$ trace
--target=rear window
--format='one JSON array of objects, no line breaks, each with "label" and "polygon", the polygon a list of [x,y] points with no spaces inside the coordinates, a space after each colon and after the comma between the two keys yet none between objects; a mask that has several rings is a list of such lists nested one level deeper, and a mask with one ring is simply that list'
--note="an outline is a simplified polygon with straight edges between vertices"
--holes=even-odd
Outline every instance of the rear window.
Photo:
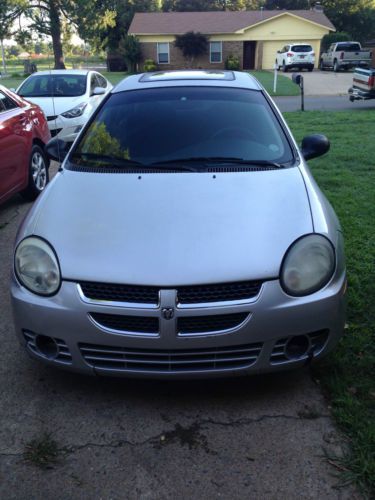
[{"label": "rear window", "polygon": [[347,52],[356,52],[361,50],[359,43],[341,43],[337,45],[337,50],[339,50]]},{"label": "rear window", "polygon": [[294,52],[300,53],[303,52],[309,52],[313,51],[313,49],[311,45],[295,45],[290,49]]},{"label": "rear window", "polygon": [[[285,163],[293,160],[291,149],[284,133],[269,104],[261,92],[244,89],[209,87],[169,87],[130,91],[112,94],[101,109],[73,153],[92,155],[102,155],[130,159],[146,165],[183,158],[210,157],[240,158],[250,160],[266,160]],[[79,160],[80,166],[87,160]]]}]

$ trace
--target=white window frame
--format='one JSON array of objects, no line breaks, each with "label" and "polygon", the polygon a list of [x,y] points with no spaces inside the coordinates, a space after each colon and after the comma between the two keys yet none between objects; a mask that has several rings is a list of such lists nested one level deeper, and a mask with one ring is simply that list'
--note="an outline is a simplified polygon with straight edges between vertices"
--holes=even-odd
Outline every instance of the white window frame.
[{"label": "white window frame", "polygon": [[[157,60],[158,64],[170,64],[170,46],[169,42],[157,42]],[[161,62],[159,59],[159,45],[161,45],[162,44],[167,45],[167,52],[168,58],[167,62]],[[163,52],[162,52],[163,54],[165,53]]]},{"label": "white window frame", "polygon": [[[223,51],[222,41],[210,41],[210,49],[209,53],[210,63],[213,64],[218,64],[222,63]],[[211,49],[213,43],[219,43],[220,45],[220,61],[212,61],[212,53],[213,51]],[[214,53],[217,53],[217,51],[214,51]]]}]

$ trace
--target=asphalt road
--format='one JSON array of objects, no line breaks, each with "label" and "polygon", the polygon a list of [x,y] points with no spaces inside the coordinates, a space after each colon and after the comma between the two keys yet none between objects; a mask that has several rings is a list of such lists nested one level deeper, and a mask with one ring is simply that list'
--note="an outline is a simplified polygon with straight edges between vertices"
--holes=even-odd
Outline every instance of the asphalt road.
[{"label": "asphalt road", "polygon": [[[336,469],[324,459],[324,452],[342,454],[342,442],[332,423],[329,408],[317,383],[312,380],[309,369],[280,375],[200,382],[161,382],[89,378],[47,368],[30,359],[16,341],[13,330],[8,285],[12,254],[12,244],[19,224],[30,205],[17,196],[0,207],[0,331],[2,341],[0,371],[0,498],[5,500],[18,499],[177,499],[314,499],[358,499],[351,489],[337,489]],[[47,461],[45,469],[36,465],[35,460],[46,458],[46,435],[57,444],[49,450],[57,454],[57,462]],[[26,460],[26,451],[35,453],[33,459]]]},{"label": "asphalt road", "polygon": [[[308,111],[314,110],[335,111],[358,111],[366,109],[371,109],[375,111],[375,99],[364,101],[358,101],[351,103],[347,95],[345,96],[332,95],[330,96],[305,96],[305,110]],[[296,97],[275,97],[273,98],[279,108],[282,112],[295,111],[301,110],[301,100],[300,95]]]}]

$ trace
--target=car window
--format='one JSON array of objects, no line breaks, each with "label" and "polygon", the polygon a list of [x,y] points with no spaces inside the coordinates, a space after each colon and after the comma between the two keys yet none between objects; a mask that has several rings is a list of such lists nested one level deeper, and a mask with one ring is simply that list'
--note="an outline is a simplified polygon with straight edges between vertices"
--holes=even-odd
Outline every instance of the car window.
[{"label": "car window", "polygon": [[107,86],[107,81],[102,75],[98,74],[96,74],[96,77],[98,82],[98,86],[104,88],[108,87]]},{"label": "car window", "polygon": [[86,91],[86,75],[59,74],[57,75],[34,75],[28,78],[22,85],[18,91],[19,95],[26,97],[72,97],[84,95]]},{"label": "car window", "polygon": [[172,87],[114,93],[101,109],[77,146],[75,153],[97,154],[129,159],[147,164],[183,158],[202,157],[233,157],[246,159],[284,162],[293,160],[291,149],[282,129],[263,94],[257,91],[208,87]]},{"label": "car window", "polygon": [[7,111],[18,107],[18,106],[12,99],[2,92],[0,90],[0,112]]},{"label": "car window", "polygon": [[298,53],[305,52],[309,52],[313,51],[313,49],[311,45],[293,45],[291,49],[294,52]]},{"label": "car window", "polygon": [[338,43],[337,49],[341,51],[352,52],[356,52],[361,50],[361,48],[359,44],[357,43],[340,43],[339,45]]}]

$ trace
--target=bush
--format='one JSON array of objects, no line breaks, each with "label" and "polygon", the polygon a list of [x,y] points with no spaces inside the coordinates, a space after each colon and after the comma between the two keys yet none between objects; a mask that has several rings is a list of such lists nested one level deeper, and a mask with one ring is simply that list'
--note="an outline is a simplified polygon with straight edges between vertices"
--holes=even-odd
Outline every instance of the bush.
[{"label": "bush", "polygon": [[238,57],[233,55],[229,55],[226,60],[225,64],[225,68],[229,70],[240,70],[240,62]]},{"label": "bush", "polygon": [[150,59],[146,59],[144,62],[143,68],[145,72],[155,71],[157,68],[157,66],[154,60]]},{"label": "bush", "polygon": [[329,47],[332,43],[340,42],[345,41],[349,41],[351,40],[351,36],[347,33],[343,32],[337,32],[335,33],[331,33],[323,36],[321,44],[321,52],[325,52]]}]

